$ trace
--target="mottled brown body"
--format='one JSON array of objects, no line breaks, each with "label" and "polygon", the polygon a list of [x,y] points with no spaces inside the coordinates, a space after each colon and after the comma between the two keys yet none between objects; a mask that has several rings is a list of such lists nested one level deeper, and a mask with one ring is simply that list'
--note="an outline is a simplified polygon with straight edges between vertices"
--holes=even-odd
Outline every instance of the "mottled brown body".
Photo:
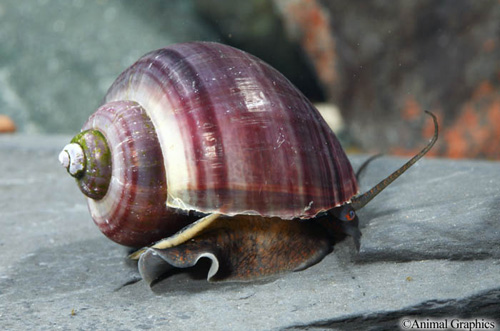
[{"label": "mottled brown body", "polygon": [[[204,257],[208,254],[212,254],[217,261],[218,269],[208,275],[208,280],[232,280],[239,281],[260,278],[285,272],[303,269],[320,261],[332,249],[332,239],[324,227],[315,221],[284,220],[277,218],[266,218],[258,216],[239,215],[232,217],[220,217],[207,228],[195,237],[180,245],[165,249],[155,249],[153,254],[158,254],[164,260],[158,263],[169,263],[172,267],[183,268],[194,266],[200,258]],[[153,281],[161,275],[149,275],[147,270],[141,269],[143,276]],[[153,251],[149,251],[142,257],[142,261],[151,270],[148,260]],[[168,272],[169,268],[165,267],[161,272]]]}]

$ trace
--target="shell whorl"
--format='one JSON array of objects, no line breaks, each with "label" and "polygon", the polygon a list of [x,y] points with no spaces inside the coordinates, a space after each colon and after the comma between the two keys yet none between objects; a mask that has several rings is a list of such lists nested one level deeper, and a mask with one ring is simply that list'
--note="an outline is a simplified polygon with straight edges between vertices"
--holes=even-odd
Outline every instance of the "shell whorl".
[{"label": "shell whorl", "polygon": [[[118,101],[104,104],[90,117],[84,126],[81,134],[76,136],[83,143],[86,132],[100,132],[109,146],[111,176],[106,194],[97,199],[86,194],[91,215],[94,221],[105,235],[117,242],[129,246],[142,246],[162,238],[165,234],[175,232],[188,222],[167,209],[165,204],[167,192],[165,173],[163,166],[163,158],[154,127],[144,109],[134,101]],[[81,178],[78,182],[84,182]]]},{"label": "shell whorl", "polygon": [[222,213],[230,215],[244,213],[285,218],[309,218],[320,212],[348,202],[357,192],[357,183],[350,164],[338,141],[319,113],[303,95],[281,74],[261,60],[234,48],[220,44],[196,42],[176,45],[148,53],[120,75],[108,92],[105,101],[132,100],[144,107],[154,124],[162,151],[168,187],[167,206],[175,209],[199,211],[205,213]]},{"label": "shell whorl", "polygon": [[108,145],[102,133],[96,130],[85,130],[73,138],[70,144],[67,145],[59,155],[59,159],[62,165],[67,169],[68,173],[75,178],[80,189],[87,197],[98,200],[104,197],[107,192],[111,179],[111,159]]}]

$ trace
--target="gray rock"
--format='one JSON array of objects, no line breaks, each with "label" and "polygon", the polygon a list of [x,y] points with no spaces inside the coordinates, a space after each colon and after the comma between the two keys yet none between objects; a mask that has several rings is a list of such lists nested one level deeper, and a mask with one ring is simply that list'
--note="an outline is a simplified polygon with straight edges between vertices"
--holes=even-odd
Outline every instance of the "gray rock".
[{"label": "gray rock", "polygon": [[192,2],[183,0],[134,2],[68,0],[21,2],[14,0],[3,0],[0,5],[0,114],[7,114],[15,121],[20,132],[69,133],[79,130],[84,122],[100,103],[110,85],[119,74],[146,52],[177,42],[197,40],[216,40],[217,34],[194,13]]},{"label": "gray rock", "polygon": [[[243,283],[207,283],[203,274],[182,272],[164,280],[151,289],[140,279],[135,265],[126,259],[128,250],[106,239],[92,223],[83,198],[73,181],[57,161],[58,152],[70,138],[62,136],[0,136],[0,246],[2,253],[0,268],[0,323],[3,329],[108,329],[112,330],[165,329],[191,330],[202,327],[206,329],[373,329],[394,328],[404,316],[483,318],[500,320],[500,225],[499,221],[500,177],[498,162],[459,161],[423,159],[360,212],[363,235],[359,255],[349,238],[335,246],[334,251],[318,264],[306,270],[257,282]],[[403,163],[403,159],[384,157],[373,162],[361,178],[363,190],[369,188]],[[358,167],[365,157],[352,155],[354,167]]]},{"label": "gray rock", "polygon": [[[361,228],[365,228],[362,248],[358,259],[364,261],[404,261],[434,259],[469,260],[500,258],[500,179],[498,173],[498,163],[492,162],[439,160],[435,159],[416,164],[414,169],[398,179],[397,184],[387,188],[382,197],[376,198],[369,207],[359,213],[362,220]],[[384,159],[373,163],[367,171],[366,180],[361,182],[367,188],[377,183],[370,178],[378,179],[404,162],[404,159]]]}]

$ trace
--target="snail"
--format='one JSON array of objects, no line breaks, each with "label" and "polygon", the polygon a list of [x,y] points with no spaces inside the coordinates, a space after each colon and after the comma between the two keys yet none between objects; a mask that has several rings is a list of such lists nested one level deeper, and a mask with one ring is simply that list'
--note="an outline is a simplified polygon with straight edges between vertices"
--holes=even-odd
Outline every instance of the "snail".
[{"label": "snail", "polygon": [[436,118],[430,113],[434,121],[435,131],[433,138],[421,152],[371,190],[359,196],[357,180],[350,163],[337,138],[308,99],[281,74],[263,61],[243,51],[222,44],[209,42],[191,42],[172,45],[146,54],[119,76],[109,89],[102,104],[59,155],[60,162],[74,178],[87,200],[91,216],[101,231],[116,243],[141,249],[129,257],[138,260],[138,268],[144,280],[151,284],[174,268],[193,267],[202,257],[212,260],[207,280],[249,280],[306,268],[318,262],[331,251],[335,240],[346,235],[353,237],[358,251],[361,237],[356,212],[430,150],[437,139],[438,129]]}]

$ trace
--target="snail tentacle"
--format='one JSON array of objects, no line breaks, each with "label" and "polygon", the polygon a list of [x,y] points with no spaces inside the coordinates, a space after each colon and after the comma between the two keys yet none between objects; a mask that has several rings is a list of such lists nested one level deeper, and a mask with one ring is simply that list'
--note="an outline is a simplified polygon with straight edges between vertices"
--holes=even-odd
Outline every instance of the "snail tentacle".
[{"label": "snail tentacle", "polygon": [[424,111],[433,118],[434,126],[434,134],[430,142],[416,155],[401,167],[379,183],[371,189],[363,194],[359,196],[353,197],[351,201],[351,205],[356,211],[362,208],[390,184],[407,170],[428,152],[433,146],[437,140],[438,136],[438,124],[436,116],[432,113],[428,111]]}]

